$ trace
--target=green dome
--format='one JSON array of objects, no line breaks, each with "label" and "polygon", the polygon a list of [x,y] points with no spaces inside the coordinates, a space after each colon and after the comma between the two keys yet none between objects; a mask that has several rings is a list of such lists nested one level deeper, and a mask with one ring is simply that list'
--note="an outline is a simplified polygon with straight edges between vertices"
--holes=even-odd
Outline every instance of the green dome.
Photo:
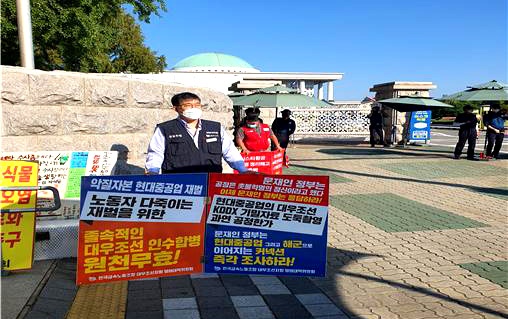
[{"label": "green dome", "polygon": [[174,70],[191,69],[199,69],[202,71],[220,71],[236,69],[251,69],[243,71],[258,71],[244,60],[235,56],[219,53],[201,53],[185,58],[177,63],[172,69]]}]

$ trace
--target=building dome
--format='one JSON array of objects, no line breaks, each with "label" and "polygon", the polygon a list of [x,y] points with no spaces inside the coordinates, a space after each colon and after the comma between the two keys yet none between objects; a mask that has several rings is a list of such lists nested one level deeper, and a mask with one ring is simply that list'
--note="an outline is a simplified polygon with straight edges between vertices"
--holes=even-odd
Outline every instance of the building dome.
[{"label": "building dome", "polygon": [[206,72],[238,72],[242,73],[253,72],[260,72],[244,60],[238,57],[226,54],[218,53],[202,53],[190,56],[178,62],[172,69],[176,71]]}]

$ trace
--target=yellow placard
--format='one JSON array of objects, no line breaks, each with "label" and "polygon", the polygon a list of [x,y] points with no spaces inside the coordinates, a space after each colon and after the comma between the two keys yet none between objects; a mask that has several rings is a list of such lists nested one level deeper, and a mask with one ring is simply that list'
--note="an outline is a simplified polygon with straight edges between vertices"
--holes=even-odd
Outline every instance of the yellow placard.
[{"label": "yellow placard", "polygon": [[1,235],[2,257],[2,269],[11,270],[29,269],[32,268],[35,225],[35,213],[3,213],[1,216]]},{"label": "yellow placard", "polygon": [[27,161],[0,161],[0,184],[1,188],[0,203],[0,207],[2,211],[0,223],[0,237],[2,252],[2,269],[11,270],[29,269],[32,265],[35,228],[35,213],[8,213],[7,211],[13,209],[35,209],[37,198],[37,190],[13,190],[9,188],[24,186],[36,187],[38,183],[38,163]]},{"label": "yellow placard", "polygon": [[10,187],[29,186],[37,186],[38,182],[38,162],[22,161],[0,161],[0,185],[2,189],[0,201],[0,206],[1,210],[8,209],[34,208],[36,204],[36,195],[38,193],[34,190],[9,190]]}]

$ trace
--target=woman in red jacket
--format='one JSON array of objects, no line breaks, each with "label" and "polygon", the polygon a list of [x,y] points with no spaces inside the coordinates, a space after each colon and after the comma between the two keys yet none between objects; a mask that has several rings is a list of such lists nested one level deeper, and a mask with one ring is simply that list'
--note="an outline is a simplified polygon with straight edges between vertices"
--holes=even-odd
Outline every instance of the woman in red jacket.
[{"label": "woman in red jacket", "polygon": [[280,145],[279,142],[271,129],[269,125],[260,122],[259,116],[260,112],[259,109],[249,108],[246,111],[246,116],[244,124],[238,129],[236,136],[236,142],[243,152],[247,154],[254,151],[265,151],[269,150],[270,146],[269,140],[271,140],[275,146],[277,150],[283,150]]}]

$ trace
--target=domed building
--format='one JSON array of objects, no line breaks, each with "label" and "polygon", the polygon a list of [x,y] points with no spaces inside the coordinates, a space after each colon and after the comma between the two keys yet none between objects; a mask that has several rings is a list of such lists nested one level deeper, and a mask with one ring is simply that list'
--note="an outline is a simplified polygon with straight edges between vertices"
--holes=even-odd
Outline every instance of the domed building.
[{"label": "domed building", "polygon": [[333,101],[333,81],[342,79],[343,73],[294,72],[265,72],[261,71],[239,57],[222,53],[210,52],[196,54],[185,58],[176,63],[172,68],[161,74],[132,75],[135,77],[148,78],[187,86],[208,88],[228,94],[236,92],[247,93],[258,89],[280,84],[297,89],[302,93],[311,96],[315,96],[321,100],[325,99],[324,92],[326,83],[326,100]]},{"label": "domed building", "polygon": [[215,72],[244,73],[261,72],[244,60],[238,57],[221,53],[202,53],[190,56],[176,63],[172,70],[176,71],[199,72]]}]

